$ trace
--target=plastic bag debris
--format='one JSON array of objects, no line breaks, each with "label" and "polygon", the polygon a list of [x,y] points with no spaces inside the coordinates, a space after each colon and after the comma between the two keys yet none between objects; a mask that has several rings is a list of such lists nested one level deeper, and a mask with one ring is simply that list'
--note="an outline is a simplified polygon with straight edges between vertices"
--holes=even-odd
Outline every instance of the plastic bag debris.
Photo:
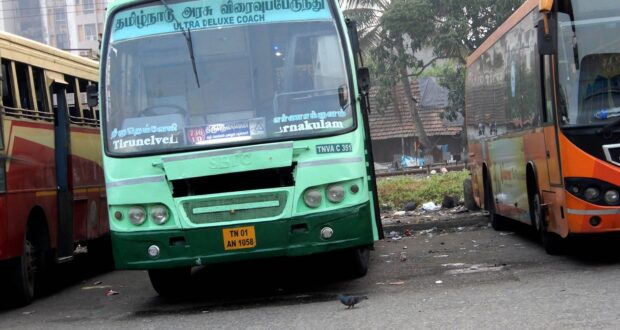
[{"label": "plastic bag debris", "polygon": [[423,204],[422,207],[425,211],[430,211],[428,212],[436,211],[441,209],[441,206],[437,206],[434,202],[431,201]]},{"label": "plastic bag debris", "polygon": [[106,291],[105,295],[108,296],[117,295],[120,293],[111,289],[107,290],[109,291]]}]

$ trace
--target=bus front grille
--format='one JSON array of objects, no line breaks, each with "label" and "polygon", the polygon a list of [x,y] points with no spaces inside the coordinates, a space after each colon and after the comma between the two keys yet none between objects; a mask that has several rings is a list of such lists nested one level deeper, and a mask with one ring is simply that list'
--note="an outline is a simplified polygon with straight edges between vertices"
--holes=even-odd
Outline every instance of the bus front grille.
[{"label": "bus front grille", "polygon": [[253,195],[231,196],[203,199],[190,200],[182,203],[185,212],[191,222],[195,224],[204,224],[234,221],[252,220],[269,218],[278,216],[284,211],[287,199],[287,192],[282,191],[280,192],[262,193]]}]

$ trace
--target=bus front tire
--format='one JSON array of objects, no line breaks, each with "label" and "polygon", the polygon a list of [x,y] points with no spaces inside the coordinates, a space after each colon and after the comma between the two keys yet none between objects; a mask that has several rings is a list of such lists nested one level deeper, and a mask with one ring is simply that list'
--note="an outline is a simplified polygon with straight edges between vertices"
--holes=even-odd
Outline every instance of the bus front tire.
[{"label": "bus front tire", "polygon": [[346,257],[348,262],[346,263],[347,267],[347,272],[350,277],[355,278],[359,278],[364,276],[368,273],[370,254],[370,248],[366,247],[357,248],[351,249],[346,252]]},{"label": "bus front tire", "polygon": [[533,223],[536,230],[540,238],[540,240],[547,254],[552,255],[561,255],[565,253],[566,245],[566,241],[562,237],[555,233],[547,231],[544,219],[544,214],[539,194],[535,193],[532,199],[533,207]]},{"label": "bus front tire", "polygon": [[153,288],[160,296],[167,297],[182,297],[188,293],[188,285],[191,278],[191,267],[183,267],[181,268],[159,269],[154,269],[148,270],[149,277]]}]

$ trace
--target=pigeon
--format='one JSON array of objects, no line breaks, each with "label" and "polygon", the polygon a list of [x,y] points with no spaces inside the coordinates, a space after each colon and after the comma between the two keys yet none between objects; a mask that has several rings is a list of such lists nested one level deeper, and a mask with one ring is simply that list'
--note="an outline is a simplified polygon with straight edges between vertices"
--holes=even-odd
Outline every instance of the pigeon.
[{"label": "pigeon", "polygon": [[366,296],[351,296],[340,294],[337,296],[341,303],[347,306],[347,309],[352,308],[354,308],[356,304],[357,304],[363,300],[368,299],[368,297]]}]

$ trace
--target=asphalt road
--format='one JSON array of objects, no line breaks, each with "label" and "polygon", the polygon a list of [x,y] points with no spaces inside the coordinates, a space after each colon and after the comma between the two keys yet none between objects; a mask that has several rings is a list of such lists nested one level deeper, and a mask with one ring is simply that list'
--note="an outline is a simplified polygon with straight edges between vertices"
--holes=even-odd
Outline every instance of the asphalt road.
[{"label": "asphalt road", "polygon": [[[195,289],[191,297],[178,300],[169,300],[158,297],[151,287],[145,271],[97,271],[96,261],[84,259],[62,269],[63,277],[56,289],[40,297],[30,306],[16,309],[0,308],[0,329],[194,329],[198,328],[211,329],[427,329],[431,328],[466,329],[544,328],[549,329],[597,328],[604,329],[618,328],[620,317],[619,285],[620,271],[619,238],[603,242],[588,240],[575,242],[568,256],[548,256],[527,229],[515,227],[513,232],[496,232],[486,227],[455,228],[447,231],[424,231],[395,241],[387,239],[376,244],[376,249],[371,255],[371,268],[367,277],[351,280],[339,276],[338,261],[321,258],[309,258],[211,266],[196,270],[192,279]],[[347,309],[335,299],[338,293],[363,294],[370,297],[353,309]],[[119,294],[105,295],[111,289]]]}]

